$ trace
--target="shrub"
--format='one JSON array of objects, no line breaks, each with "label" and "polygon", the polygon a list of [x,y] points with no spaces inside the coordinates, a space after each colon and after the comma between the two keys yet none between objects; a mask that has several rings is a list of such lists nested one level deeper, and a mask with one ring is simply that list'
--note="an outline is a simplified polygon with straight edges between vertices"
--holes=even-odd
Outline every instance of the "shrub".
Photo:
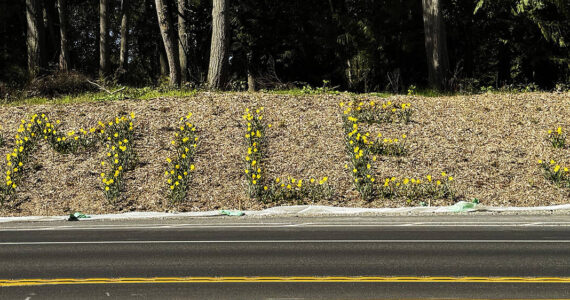
[{"label": "shrub", "polygon": [[70,71],[68,72],[58,72],[45,76],[39,77],[31,81],[27,89],[27,97],[54,97],[60,95],[74,95],[97,90],[96,87],[88,82],[88,78],[77,72]]}]

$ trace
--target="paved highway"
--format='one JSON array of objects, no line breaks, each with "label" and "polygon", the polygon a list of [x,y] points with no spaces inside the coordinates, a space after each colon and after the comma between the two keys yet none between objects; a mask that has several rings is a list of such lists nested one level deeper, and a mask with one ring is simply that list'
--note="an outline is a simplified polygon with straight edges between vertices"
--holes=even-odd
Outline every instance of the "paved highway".
[{"label": "paved highway", "polygon": [[0,299],[120,298],[133,297],[154,298],[237,299],[293,298],[351,299],[438,297],[469,298],[570,298],[570,217],[563,216],[538,216],[430,217],[283,218],[279,219],[247,218],[216,218],[114,222],[83,221],[79,222],[10,223],[0,224]]}]

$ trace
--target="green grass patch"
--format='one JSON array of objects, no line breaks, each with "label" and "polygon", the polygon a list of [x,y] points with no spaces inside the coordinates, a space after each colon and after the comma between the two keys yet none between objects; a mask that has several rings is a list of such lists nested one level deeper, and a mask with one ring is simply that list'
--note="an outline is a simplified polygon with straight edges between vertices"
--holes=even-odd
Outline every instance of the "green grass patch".
[{"label": "green grass patch", "polygon": [[117,87],[113,88],[108,89],[114,93],[110,94],[105,92],[88,92],[77,95],[66,95],[55,97],[23,97],[10,101],[0,102],[0,105],[7,106],[30,105],[55,104],[63,104],[84,103],[106,101],[114,101],[130,99],[134,99],[147,100],[162,97],[178,97],[178,98],[194,96],[197,92],[195,89],[175,89],[153,88],[148,87],[142,88]]}]

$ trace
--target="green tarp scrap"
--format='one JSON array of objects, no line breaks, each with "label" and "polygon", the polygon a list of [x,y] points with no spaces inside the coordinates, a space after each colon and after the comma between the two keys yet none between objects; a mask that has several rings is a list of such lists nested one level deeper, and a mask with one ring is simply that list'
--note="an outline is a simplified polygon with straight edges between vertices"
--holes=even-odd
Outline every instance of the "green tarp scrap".
[{"label": "green tarp scrap", "polygon": [[246,214],[242,211],[228,210],[222,210],[219,212],[223,215],[232,216],[242,216]]},{"label": "green tarp scrap", "polygon": [[90,216],[84,214],[79,212],[76,212],[69,215],[68,221],[77,221],[81,218],[90,218]]}]

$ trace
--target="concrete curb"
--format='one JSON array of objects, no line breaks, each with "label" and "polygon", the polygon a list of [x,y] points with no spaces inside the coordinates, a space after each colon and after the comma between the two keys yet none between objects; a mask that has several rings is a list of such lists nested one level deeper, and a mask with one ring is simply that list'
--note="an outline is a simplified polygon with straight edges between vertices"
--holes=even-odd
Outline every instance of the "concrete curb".
[{"label": "concrete curb", "polygon": [[[244,211],[246,216],[260,217],[295,216],[305,217],[324,216],[346,216],[401,215],[408,215],[412,214],[417,215],[449,214],[483,212],[507,212],[534,213],[559,211],[562,212],[570,211],[570,204],[557,205],[551,206],[527,207],[494,207],[477,205],[473,208],[468,208],[464,209],[461,204],[465,204],[465,202],[459,202],[452,206],[434,207],[413,207],[391,208],[355,208],[309,205],[287,206],[282,206],[270,208],[258,211]],[[223,216],[222,211],[207,211],[205,212],[187,212],[177,213],[155,212],[130,212],[118,214],[111,214],[91,215],[90,218],[83,220],[128,220],[162,218],[206,217]],[[23,217],[0,217],[0,223],[16,222],[59,221],[66,220],[69,216],[25,216]]]}]

